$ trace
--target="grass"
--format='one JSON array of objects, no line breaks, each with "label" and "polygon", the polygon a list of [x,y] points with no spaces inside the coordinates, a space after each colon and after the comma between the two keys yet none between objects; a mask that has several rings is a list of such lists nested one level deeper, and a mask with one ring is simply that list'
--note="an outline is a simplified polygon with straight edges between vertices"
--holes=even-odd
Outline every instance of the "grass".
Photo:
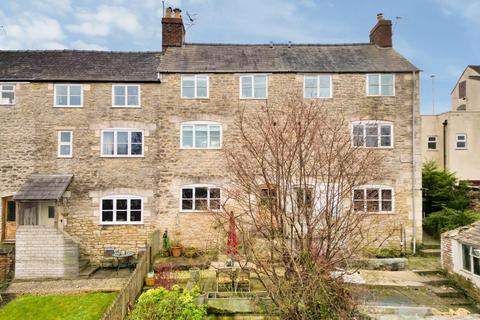
[{"label": "grass", "polygon": [[440,258],[438,257],[427,257],[415,256],[411,256],[409,257],[408,258],[408,266],[409,270],[434,270],[441,269],[440,262]]},{"label": "grass", "polygon": [[0,320],[21,320],[26,319],[49,320],[96,320],[100,319],[106,309],[113,301],[118,293],[107,293],[99,292],[97,293],[90,293],[70,295],[46,295],[44,296],[30,295],[19,296],[0,309]]}]

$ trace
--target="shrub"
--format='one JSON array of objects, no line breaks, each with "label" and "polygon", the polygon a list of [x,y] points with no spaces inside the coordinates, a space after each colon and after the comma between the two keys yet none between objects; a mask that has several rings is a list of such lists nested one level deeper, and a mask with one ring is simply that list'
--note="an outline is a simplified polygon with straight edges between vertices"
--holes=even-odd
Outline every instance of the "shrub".
[{"label": "shrub", "polygon": [[463,226],[470,224],[480,219],[480,213],[468,210],[463,211],[447,208],[440,211],[432,213],[426,217],[423,221],[423,226],[425,231],[435,237],[439,238],[441,233],[450,230]]},{"label": "shrub", "polygon": [[172,271],[174,267],[173,264],[167,263],[163,264],[159,264],[154,266],[154,274],[155,280],[154,287],[162,287],[169,290],[173,288],[174,285],[178,282],[177,280],[176,273]]},{"label": "shrub", "polygon": [[137,304],[127,319],[131,320],[201,320],[206,319],[207,316],[206,305],[201,305],[197,303],[197,300],[200,295],[199,289],[195,288],[191,290],[184,290],[175,285],[171,291],[164,288],[153,289],[145,292],[139,297]]}]

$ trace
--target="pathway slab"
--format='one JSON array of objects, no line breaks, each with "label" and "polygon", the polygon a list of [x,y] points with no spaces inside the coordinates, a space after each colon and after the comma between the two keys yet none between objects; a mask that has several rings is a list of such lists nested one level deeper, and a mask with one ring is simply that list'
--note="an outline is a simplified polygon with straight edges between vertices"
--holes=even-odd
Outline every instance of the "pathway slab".
[{"label": "pathway slab", "polygon": [[119,291],[127,279],[125,278],[111,278],[107,279],[86,279],[64,280],[29,281],[24,281],[12,282],[5,292],[11,294],[68,294],[89,292],[108,291]]}]

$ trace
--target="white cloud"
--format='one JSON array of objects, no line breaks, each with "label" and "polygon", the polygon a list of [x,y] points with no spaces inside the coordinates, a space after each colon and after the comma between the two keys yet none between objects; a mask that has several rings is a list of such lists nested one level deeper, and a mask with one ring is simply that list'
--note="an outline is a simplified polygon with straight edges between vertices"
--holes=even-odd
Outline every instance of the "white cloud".
[{"label": "white cloud", "polygon": [[141,32],[142,28],[138,21],[137,16],[128,9],[121,6],[112,6],[102,5],[97,7],[95,12],[83,11],[77,13],[75,18],[78,22],[66,26],[67,30],[84,35],[93,36],[106,36],[110,35],[117,30],[126,32],[132,34],[139,32]]},{"label": "white cloud", "polygon": [[104,46],[92,43],[89,43],[82,40],[76,40],[71,43],[70,46],[72,49],[87,50],[108,50],[108,48]]},{"label": "white cloud", "polygon": [[0,11],[0,20],[5,27],[4,28],[5,32],[0,37],[0,49],[58,49],[65,48],[63,41],[65,36],[61,27],[57,20],[41,14],[24,13],[16,17],[8,17]]},{"label": "white cloud", "polygon": [[31,3],[34,8],[40,11],[47,12],[54,12],[62,14],[72,11],[72,7],[71,0],[36,0]]},{"label": "white cloud", "polygon": [[442,11],[445,15],[450,16],[454,14],[460,15],[465,18],[472,22],[480,25],[480,1],[476,0],[434,0],[442,6]]}]

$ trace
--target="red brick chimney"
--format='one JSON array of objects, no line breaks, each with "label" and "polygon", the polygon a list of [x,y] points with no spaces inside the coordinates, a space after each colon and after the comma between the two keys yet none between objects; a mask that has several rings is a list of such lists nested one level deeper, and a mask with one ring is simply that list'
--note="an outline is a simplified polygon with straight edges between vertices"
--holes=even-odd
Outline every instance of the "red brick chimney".
[{"label": "red brick chimney", "polygon": [[380,47],[392,47],[392,24],[391,20],[384,20],[383,14],[380,12],[377,16],[377,23],[370,32],[370,43],[376,45]]},{"label": "red brick chimney", "polygon": [[[165,11],[165,15],[162,19],[162,50],[165,51],[169,47],[180,47],[183,45],[185,37],[185,30],[181,14],[181,10],[177,8],[173,9],[169,6]],[[172,10],[174,14],[172,16]]]}]

